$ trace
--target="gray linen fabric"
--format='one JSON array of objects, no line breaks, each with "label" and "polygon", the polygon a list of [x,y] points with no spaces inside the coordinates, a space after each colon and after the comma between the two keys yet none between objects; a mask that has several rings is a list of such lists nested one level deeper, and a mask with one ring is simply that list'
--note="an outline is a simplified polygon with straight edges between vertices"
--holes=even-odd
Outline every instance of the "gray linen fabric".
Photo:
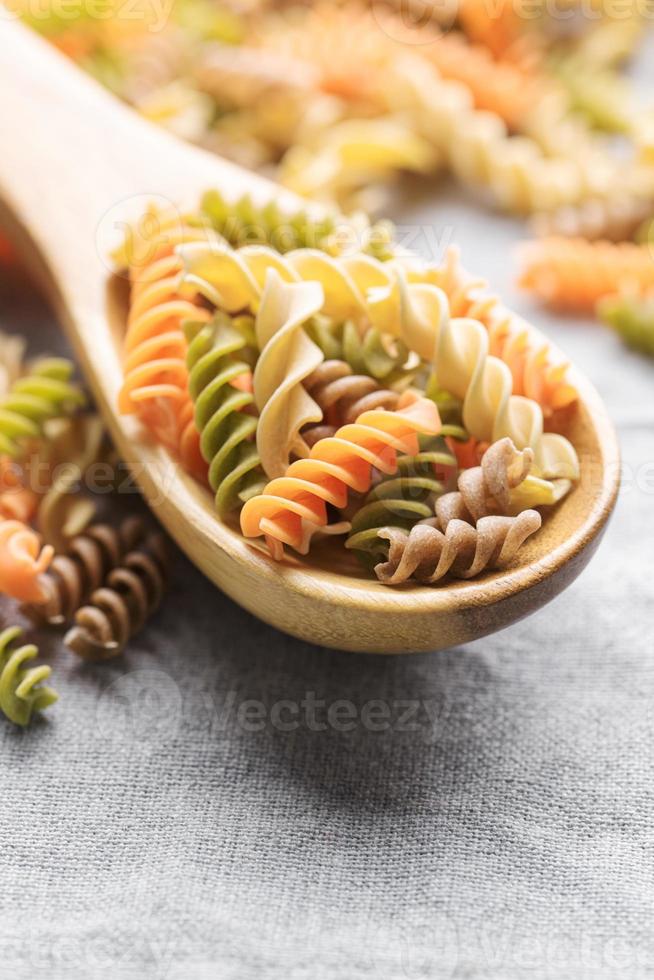
[{"label": "gray linen fabric", "polygon": [[[167,603],[124,660],[102,666],[82,666],[53,639],[43,645],[54,661],[61,702],[25,733],[0,720],[0,904],[0,977],[15,980],[373,980],[545,980],[635,980],[652,974],[654,752],[651,705],[654,697],[652,507],[654,487],[652,367],[594,324],[551,320],[536,311],[536,321],[546,326],[598,385],[620,429],[627,477],[615,517],[596,559],[569,591],[533,617],[496,636],[445,653],[393,658],[334,653],[276,633],[230,603],[180,556]],[[518,223],[482,214],[453,190],[434,203],[403,201],[406,222],[449,226],[468,263],[511,296],[511,245],[522,232]],[[0,327],[28,329],[36,349],[56,342],[52,327],[34,299],[11,300],[5,287],[0,308]]]}]

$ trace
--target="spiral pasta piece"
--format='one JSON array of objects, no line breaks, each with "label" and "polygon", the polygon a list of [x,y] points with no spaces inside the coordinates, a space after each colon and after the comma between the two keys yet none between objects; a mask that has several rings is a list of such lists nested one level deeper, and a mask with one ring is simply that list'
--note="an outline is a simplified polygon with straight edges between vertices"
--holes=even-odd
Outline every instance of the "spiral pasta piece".
[{"label": "spiral pasta piece", "polygon": [[67,647],[83,659],[92,662],[105,661],[120,656],[129,641],[145,624],[149,616],[158,608],[165,590],[165,571],[168,561],[164,538],[160,535],[154,535],[141,547],[128,553],[120,565],[109,572],[104,586],[95,590],[91,595],[89,605],[83,606],[75,613],[75,624],[67,633],[64,640]]},{"label": "spiral pasta piece", "polygon": [[321,363],[304,381],[304,387],[319,406],[324,418],[324,423],[303,430],[302,437],[308,445],[312,445],[319,439],[333,434],[339,426],[352,423],[365,411],[382,408],[393,411],[397,406],[400,396],[398,392],[383,388],[375,379],[367,375],[355,375],[347,362],[340,360],[329,360]]},{"label": "spiral pasta piece", "polygon": [[46,422],[66,416],[84,404],[84,397],[80,389],[70,381],[73,370],[73,364],[65,358],[42,358],[33,363],[28,373],[14,381],[9,391],[0,401],[0,452],[17,459],[22,455],[30,441],[42,438]]},{"label": "spiral pasta piece", "polygon": [[253,376],[254,399],[259,413],[257,432],[257,449],[265,472],[271,478],[282,475],[288,466],[290,455],[307,456],[308,448],[300,433],[304,426],[322,420],[322,411],[301,383],[323,360],[322,351],[310,339],[303,328],[304,323],[322,308],[324,295],[319,284],[314,282],[285,283],[275,270],[269,270],[256,320],[255,329],[260,352]]},{"label": "spiral pasta piece", "polygon": [[430,135],[437,149],[444,153],[451,170],[462,182],[487,188],[499,206],[511,212],[522,213],[553,209],[577,202],[588,195],[606,193],[616,178],[618,168],[614,160],[594,146],[578,158],[560,154],[548,156],[535,139],[525,136],[509,136],[504,121],[493,113],[474,109],[469,89],[459,83],[441,79],[432,67],[408,57],[396,61],[394,76],[397,100],[403,108],[416,114],[420,131]]},{"label": "spiral pasta piece", "polygon": [[496,296],[487,294],[485,281],[473,277],[462,268],[458,249],[451,247],[435,281],[443,290],[449,299],[451,316],[472,318],[482,323],[489,332],[489,353],[508,364],[513,380],[513,394],[526,396],[538,403],[546,416],[575,402],[579,395],[570,378],[570,364],[560,352],[532,325],[503,306]]},{"label": "spiral pasta piece", "polygon": [[582,114],[593,127],[612,133],[629,134],[634,123],[636,101],[630,86],[625,78],[616,71],[610,68],[593,66],[577,53],[550,59],[550,64],[555,76],[565,86],[571,110]]},{"label": "spiral pasta piece", "polygon": [[0,592],[22,601],[39,603],[45,601],[47,595],[44,584],[44,575],[53,557],[54,549],[48,545],[41,547],[40,537],[30,528],[17,520],[0,521]]},{"label": "spiral pasta piece", "polygon": [[611,327],[628,346],[649,356],[654,356],[654,297],[650,295],[640,297],[627,294],[607,297],[598,303],[598,313],[602,321]]},{"label": "spiral pasta piece", "polygon": [[534,400],[547,415],[576,401],[579,393],[571,380],[569,363],[539,331],[503,306],[496,298],[484,292],[485,282],[472,277],[461,268],[457,250],[449,249],[443,266],[426,266],[396,262],[390,265],[395,274],[395,283],[375,291],[371,314],[381,328],[390,329],[393,325],[408,346],[417,351],[424,360],[433,361],[435,345],[442,326],[451,317],[473,319],[483,324],[489,335],[488,353],[507,364],[511,374],[513,393]]},{"label": "spiral pasta piece", "polygon": [[579,463],[573,447],[564,437],[553,433],[544,433],[543,411],[536,401],[521,395],[513,395],[513,375],[507,363],[490,354],[490,333],[480,322],[468,317],[450,318],[447,298],[441,288],[427,283],[402,284],[400,280],[403,307],[400,320],[408,344],[432,361],[434,369],[432,383],[461,401],[463,425],[470,436],[481,442],[490,443],[508,435],[519,448],[531,447],[535,454],[535,467],[539,475],[549,479],[556,477],[578,479]]},{"label": "spiral pasta piece", "polygon": [[263,494],[248,501],[241,512],[241,530],[246,537],[265,535],[274,558],[282,558],[285,543],[298,550],[303,540],[303,520],[314,526],[323,527],[327,524],[327,503],[341,509],[346,504],[348,489],[364,493],[370,488],[372,467],[383,473],[395,473],[397,453],[414,455],[418,452],[418,433],[434,435],[441,429],[436,405],[426,399],[407,392],[401,398],[396,411],[388,412],[382,410],[366,412],[352,425],[342,426],[333,437],[321,440],[312,447],[308,458],[292,463],[284,477],[270,481]]},{"label": "spiral pasta piece", "polygon": [[385,116],[381,118],[345,120],[315,135],[306,145],[298,144],[289,149],[279,166],[279,182],[298,195],[328,202],[334,199],[344,207],[360,206],[376,209],[380,206],[372,195],[371,185],[387,182],[401,172],[425,174],[437,171],[441,156],[422,134],[416,133],[414,128],[404,119]]},{"label": "spiral pasta piece", "polygon": [[576,206],[571,206],[549,213],[535,215],[533,227],[537,237],[555,237],[582,238],[591,241],[607,241],[618,243],[633,239],[641,226],[654,215],[654,195],[626,194],[621,190],[604,198],[592,198],[581,202]]},{"label": "spiral pasta piece", "polygon": [[324,317],[315,317],[306,326],[306,331],[312,340],[319,346],[327,360],[339,360],[347,362],[355,374],[369,376],[390,386],[401,387],[409,384],[415,375],[420,362],[416,355],[412,355],[404,343],[372,326],[361,332],[352,320],[337,324]]},{"label": "spiral pasta piece", "polygon": [[523,510],[556,503],[570,489],[570,482],[561,480],[554,483],[537,478],[530,474],[533,462],[533,451],[528,448],[518,451],[509,438],[503,438],[489,447],[483,455],[480,465],[463,471],[458,477],[458,490],[444,495],[436,502],[435,513],[444,529],[451,519],[457,519],[473,524],[483,517],[494,515],[513,515]]},{"label": "spiral pasta piece", "polygon": [[0,711],[13,723],[23,727],[29,724],[34,713],[44,710],[58,700],[58,695],[53,689],[41,683],[51,676],[51,667],[44,664],[35,667],[24,666],[38,655],[38,648],[32,644],[15,647],[15,642],[22,634],[20,627],[9,627],[0,632]]},{"label": "spiral pasta piece", "polygon": [[464,0],[458,6],[458,15],[463,28],[470,38],[486,47],[494,57],[517,57],[519,52],[524,59],[529,51],[534,59],[538,58],[541,49],[535,32],[528,30],[529,22],[522,19],[520,8],[511,3],[503,2],[491,8],[481,0]]},{"label": "spiral pasta piece", "polygon": [[218,190],[212,190],[203,195],[200,214],[210,222],[211,227],[233,247],[238,248],[250,244],[268,245],[281,254],[304,248],[316,249],[334,256],[356,244],[358,250],[382,261],[392,257],[394,227],[390,221],[381,220],[371,224],[363,212],[350,219],[332,212],[322,216],[312,215],[306,210],[291,212],[281,209],[274,200],[263,206],[256,204],[248,194],[232,203],[228,202]]},{"label": "spiral pasta piece", "polygon": [[56,554],[42,581],[44,600],[39,604],[26,605],[23,610],[34,620],[52,625],[60,625],[70,622],[77,609],[86,602],[91,594],[102,585],[109,571],[117,566],[126,554],[138,545],[144,535],[144,526],[139,517],[127,517],[117,528],[104,524],[95,524],[73,538],[64,553]]},{"label": "spiral pasta piece", "polygon": [[247,246],[237,249],[218,243],[195,243],[178,247],[177,252],[185,267],[185,282],[197,289],[219,308],[231,313],[258,309],[268,274],[272,270],[286,283],[315,282],[321,286],[324,296],[321,313],[339,322],[351,319],[359,325],[373,323],[368,293],[378,287],[388,287],[393,281],[392,270],[383,263],[361,253],[335,258],[315,249],[299,249],[282,256],[267,246]]},{"label": "spiral pasta piece", "polygon": [[468,42],[462,35],[451,33],[442,35],[423,52],[428,60],[436,67],[443,78],[460,82],[468,88],[472,95],[476,108],[489,111],[497,115],[513,130],[518,130],[527,115],[538,101],[546,84],[546,80],[519,62],[494,58],[488,48],[480,44]]},{"label": "spiral pasta piece", "polygon": [[251,381],[250,364],[240,359],[247,344],[247,337],[242,325],[244,318],[231,318],[219,312],[208,325],[190,323],[185,326],[189,342],[187,360],[189,372],[189,391],[195,407],[195,424],[200,434],[200,450],[209,467],[209,482],[216,495],[216,507],[220,514],[225,515],[264,488],[265,479],[256,445],[257,417],[253,414],[254,398],[244,380]]},{"label": "spiral pasta piece", "polygon": [[409,531],[388,527],[381,530],[378,535],[389,543],[388,560],[375,566],[375,572],[379,581],[386,585],[400,585],[412,579],[423,584],[434,584],[449,576],[469,580],[484,571],[499,568],[513,561],[524,542],[541,527],[542,520],[538,511],[526,510],[514,517],[490,516],[481,518],[475,526],[456,519],[450,520],[443,532],[439,528],[437,519],[419,523]]},{"label": "spiral pasta piece", "polygon": [[598,301],[627,287],[642,293],[654,287],[654,263],[650,248],[629,243],[591,242],[581,239],[552,237],[524,244],[522,255],[522,270],[519,282],[520,286],[532,293],[544,303],[556,309],[592,313]]},{"label": "spiral pasta piece", "polygon": [[119,395],[118,408],[124,414],[136,413],[157,438],[172,451],[180,454],[187,469],[201,477],[206,474],[199,450],[199,440],[193,424],[193,408],[188,391],[187,346],[182,324],[187,320],[207,322],[211,313],[197,302],[194,291],[183,284],[184,263],[173,252],[179,243],[202,239],[202,232],[183,223],[176,214],[168,215],[154,211],[146,215],[152,225],[132,230],[122,253],[130,258],[131,302],[124,344],[124,382]]},{"label": "spiral pasta piece", "polygon": [[383,477],[368,494],[352,519],[350,533],[345,543],[346,548],[355,552],[365,565],[370,566],[371,562],[387,552],[387,543],[378,536],[381,529],[390,526],[408,530],[419,521],[433,517],[435,502],[446,489],[442,479],[447,473],[456,471],[457,462],[441,437],[420,439],[420,451],[414,456],[400,456],[397,462],[397,475]]}]

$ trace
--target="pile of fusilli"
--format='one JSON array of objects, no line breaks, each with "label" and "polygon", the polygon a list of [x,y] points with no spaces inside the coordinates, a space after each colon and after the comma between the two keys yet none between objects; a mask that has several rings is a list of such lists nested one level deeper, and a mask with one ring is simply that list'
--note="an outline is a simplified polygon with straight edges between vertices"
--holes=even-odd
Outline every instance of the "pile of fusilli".
[{"label": "pile of fusilli", "polygon": [[[647,11],[634,2],[617,11],[603,0],[594,0],[590,14],[579,0],[569,0],[562,10],[541,0],[522,11],[520,2],[490,5],[474,0],[414,7],[390,0],[176,0],[160,23],[153,10],[138,18],[122,18],[117,3],[112,15],[94,19],[81,3],[60,13],[55,4],[31,22],[60,48],[145,115],[181,136],[254,169],[265,171],[297,193],[347,208],[379,209],[390,182],[403,172],[434,175],[447,171],[479,192],[494,207],[534,217],[533,228],[544,239],[526,252],[522,285],[556,308],[600,314],[632,347],[651,352],[650,303],[640,299],[652,279],[648,235],[654,212],[654,114],[638,98],[623,70],[647,29]],[[611,251],[610,244],[639,243],[639,249]],[[623,306],[628,295],[629,316],[605,313]]]},{"label": "pile of fusilli", "polygon": [[[69,627],[64,640],[67,647],[87,660],[103,660],[119,655],[159,602],[165,579],[166,561],[161,536],[147,533],[141,518],[128,518],[118,527],[94,522],[97,504],[124,475],[117,467],[101,421],[88,407],[81,387],[72,379],[73,364],[65,358],[43,357],[26,361],[24,339],[0,333],[0,592],[5,598],[5,611],[13,602],[43,630],[48,627]],[[20,644],[21,626],[0,625],[0,712],[17,725],[27,725],[35,714],[57,701],[57,693],[44,683],[52,674],[49,664],[32,662],[40,652],[33,643]],[[4,264],[12,260],[8,249],[0,259]]]},{"label": "pile of fusilli", "polygon": [[[654,188],[634,151],[627,161],[613,153],[606,131],[636,136],[643,113],[615,66],[633,52],[647,22],[636,4],[617,18],[599,2],[585,24],[580,3],[571,0],[569,15],[579,6],[576,31],[547,4],[523,17],[514,3],[488,9],[479,0],[433,5],[413,18],[394,0],[329,0],[243,3],[238,0],[177,0],[161,24],[144,17],[93,19],[82,6],[59,17],[54,3],[50,17],[33,22],[56,44],[151,119],[248,167],[272,169],[277,178],[299,192],[348,204],[362,200],[369,210],[374,190],[401,171],[434,173],[447,168],[463,181],[484,187],[495,204],[517,212],[549,212],[553,226],[558,224],[557,210],[564,207],[567,225],[583,226],[586,202],[598,200],[605,213],[605,229],[611,226],[616,198],[627,199],[635,216],[651,201]],[[579,209],[576,221],[569,209]]]},{"label": "pile of fusilli", "polygon": [[[224,200],[216,223],[216,192],[207,195],[200,215],[150,212],[149,220],[136,225],[116,258],[131,281],[131,303],[124,343],[124,383],[119,398],[120,411],[133,415],[213,492],[220,519],[237,521],[246,538],[261,539],[272,558],[283,559],[286,548],[304,556],[325,537],[343,536],[343,543],[386,584],[471,577],[509,562],[542,521],[535,508],[551,506],[567,494],[580,472],[575,449],[559,430],[578,396],[566,360],[532,327],[511,313],[462,270],[453,251],[443,264],[428,264],[395,248],[387,233],[383,259],[370,246],[372,228],[361,228],[363,248],[341,248],[341,235],[320,233],[320,248],[298,247],[281,253],[266,243],[287,224],[298,240],[317,240],[306,214],[291,215],[252,244],[234,247],[217,228],[226,228]],[[266,226],[252,203],[248,201],[254,228]]]},{"label": "pile of fusilli", "polygon": [[[563,433],[578,397],[569,365],[541,334],[508,310],[462,269],[453,250],[442,264],[427,264],[396,246],[391,227],[331,217],[313,223],[304,211],[288,216],[243,199],[231,206],[216,191],[206,194],[197,215],[152,210],[130,230],[114,261],[130,278],[131,296],[123,348],[124,379],[118,409],[134,415],[215,497],[217,519],[240,524],[242,533],[278,560],[318,548],[342,549],[338,567],[363,565],[385,586],[469,578],[509,564],[542,522],[540,509],[558,504],[579,477],[578,455]],[[45,357],[26,363],[21,339],[0,335],[0,592],[14,599],[41,628],[67,626],[66,646],[86,660],[101,661],[118,655],[160,603],[167,565],[163,540],[132,517],[115,526],[96,522],[94,494],[85,491],[96,462],[113,461],[99,419],[88,411],[68,360]],[[45,684],[51,668],[30,665],[38,649],[16,643],[21,630],[9,627],[0,635],[0,710],[19,725],[56,699]]]}]

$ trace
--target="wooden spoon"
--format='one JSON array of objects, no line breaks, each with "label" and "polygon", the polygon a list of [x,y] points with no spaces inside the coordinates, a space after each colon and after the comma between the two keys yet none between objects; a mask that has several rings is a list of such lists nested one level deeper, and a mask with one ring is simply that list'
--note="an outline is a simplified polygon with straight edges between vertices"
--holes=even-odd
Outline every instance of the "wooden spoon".
[{"label": "wooden spoon", "polygon": [[165,198],[183,207],[196,206],[202,192],[211,187],[234,199],[246,192],[262,203],[274,199],[282,208],[296,208],[302,202],[273,184],[209,154],[186,145],[137,117],[25,28],[0,17],[0,197],[14,220],[14,231],[48,289],[115,442],[160,521],[197,566],[234,600],[269,624],[313,643],[356,651],[401,652],[440,649],[492,633],[538,609],[573,581],[593,554],[614,505],[619,485],[619,457],[615,434],[597,392],[584,378],[579,378],[581,401],[565,429],[581,456],[582,481],[523,549],[518,565],[471,582],[453,582],[443,587],[387,588],[370,579],[342,548],[275,564],[215,516],[211,494],[178,469],[164,449],[151,443],[135,420],[117,415],[116,406],[121,379],[120,350],[126,308],[107,289],[110,273],[107,249],[119,240],[121,224],[139,217],[150,199]]}]

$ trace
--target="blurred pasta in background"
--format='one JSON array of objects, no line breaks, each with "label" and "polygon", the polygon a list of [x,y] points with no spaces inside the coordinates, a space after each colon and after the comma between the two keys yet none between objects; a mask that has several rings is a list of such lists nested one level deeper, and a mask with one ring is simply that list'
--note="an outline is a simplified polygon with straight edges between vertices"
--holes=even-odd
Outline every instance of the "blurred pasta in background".
[{"label": "blurred pasta in background", "polygon": [[[638,99],[626,71],[648,27],[647,8],[635,1],[617,6],[612,0],[563,0],[559,3],[471,0],[431,3],[420,0],[288,0],[174,0],[169,6],[113,1],[100,15],[89,0],[64,5],[45,0],[36,8],[27,0],[13,0],[32,26],[146,117],[182,137],[268,175],[302,195],[334,204],[345,211],[382,211],[392,182],[403,172],[433,177],[449,172],[474,191],[481,204],[532,218],[529,227],[538,235],[580,239],[570,258],[583,283],[593,276],[605,247],[583,251],[581,241],[640,242],[654,214],[654,108]],[[592,289],[563,287],[560,260],[557,269],[535,275],[530,265],[521,281],[541,298],[561,306],[595,312]],[[628,291],[632,307],[645,283],[639,273],[615,284],[614,295]],[[630,317],[629,337],[643,316]]]}]

